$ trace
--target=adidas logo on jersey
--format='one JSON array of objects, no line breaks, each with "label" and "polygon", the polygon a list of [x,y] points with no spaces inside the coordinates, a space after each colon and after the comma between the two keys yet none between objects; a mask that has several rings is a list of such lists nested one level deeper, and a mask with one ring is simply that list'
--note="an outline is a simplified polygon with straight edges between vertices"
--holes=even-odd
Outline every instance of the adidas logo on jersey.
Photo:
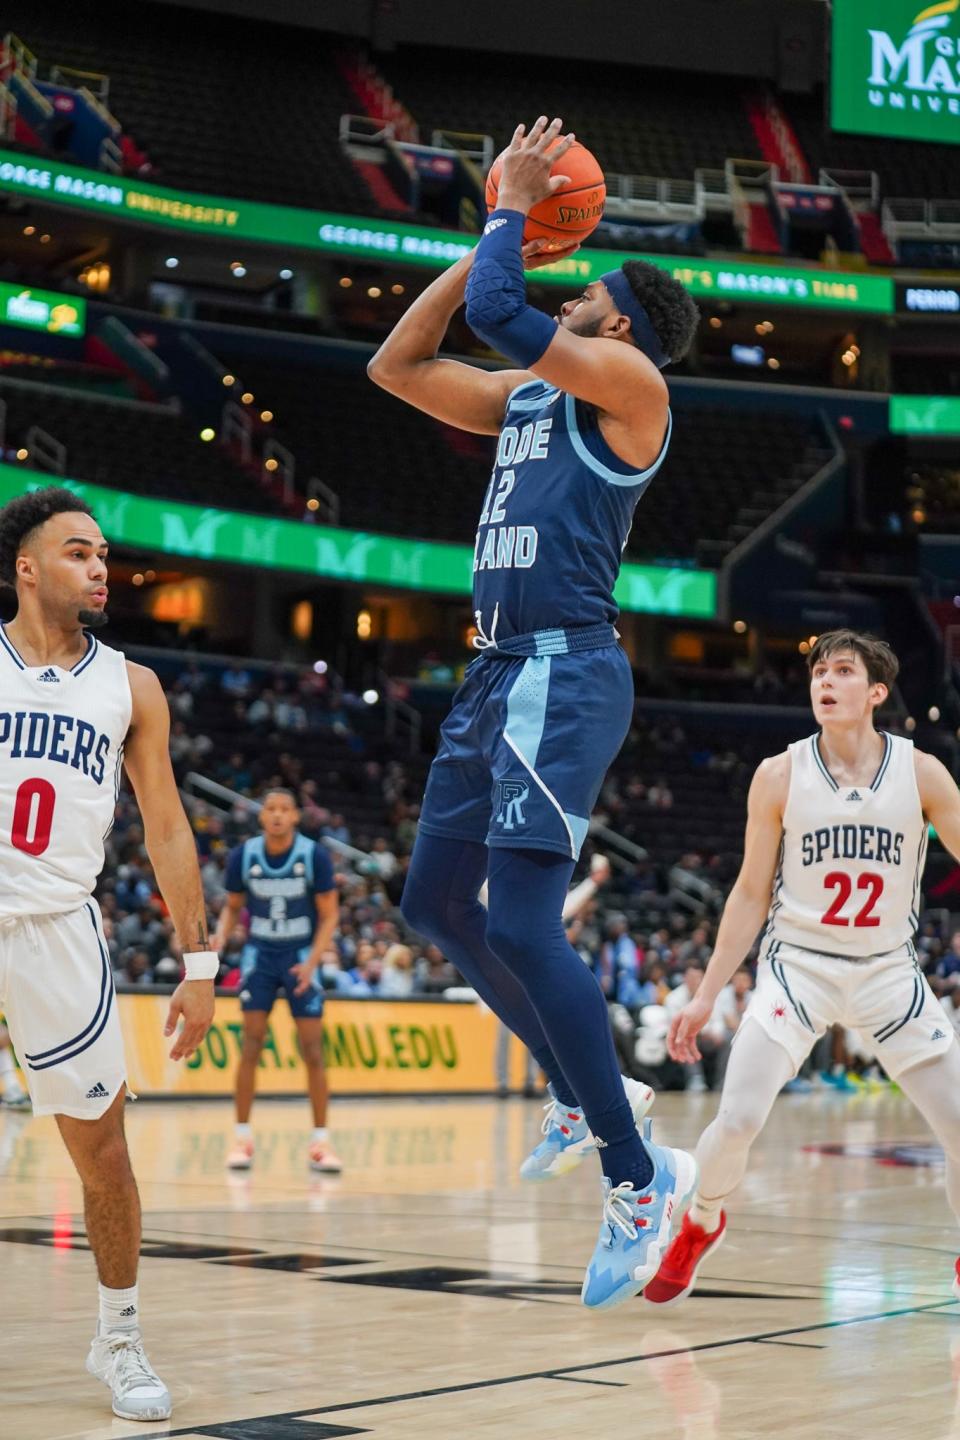
[{"label": "adidas logo on jersey", "polygon": [[109,1098],[109,1092],[101,1082],[97,1082],[86,1094],[86,1099],[92,1099]]},{"label": "adidas logo on jersey", "polygon": [[853,788],[845,797],[846,801],[851,802],[861,802],[862,797],[859,791]]},{"label": "adidas logo on jersey", "polygon": [[37,678],[40,682],[51,683],[59,683],[59,677],[52,668],[46,668]]},{"label": "adidas logo on jersey", "polygon": [[945,1033],[940,1028],[936,1028],[930,1038],[933,1042],[945,1038]]}]

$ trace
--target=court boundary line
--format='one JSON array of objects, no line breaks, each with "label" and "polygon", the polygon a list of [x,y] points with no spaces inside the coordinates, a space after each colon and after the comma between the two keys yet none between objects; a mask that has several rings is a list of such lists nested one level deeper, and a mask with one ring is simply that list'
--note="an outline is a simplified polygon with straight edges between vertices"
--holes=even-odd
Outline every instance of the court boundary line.
[{"label": "court boundary line", "polygon": [[344,1413],[411,1401],[428,1399],[544,1379],[569,1379],[589,1371],[606,1369],[684,1354],[694,1354],[746,1344],[775,1341],[787,1336],[842,1328],[945,1309],[960,1302],[950,1300],[805,1325],[667,1349],[646,1354],[626,1356],[584,1363],[580,1365],[515,1374],[374,1398],[248,1417],[231,1421],[204,1421],[181,1429],[146,1432],[140,1429],[125,1436],[115,1436],[113,1440],[164,1440],[201,1435],[215,1426],[296,1419],[327,1415],[337,1416]]}]

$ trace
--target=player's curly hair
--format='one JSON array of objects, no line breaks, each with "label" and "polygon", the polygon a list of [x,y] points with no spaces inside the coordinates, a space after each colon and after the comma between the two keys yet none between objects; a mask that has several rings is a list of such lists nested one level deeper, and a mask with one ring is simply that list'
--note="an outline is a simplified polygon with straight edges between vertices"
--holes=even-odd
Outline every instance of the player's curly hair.
[{"label": "player's curly hair", "polygon": [[63,487],[50,486],[25,493],[8,502],[0,511],[0,584],[15,588],[16,580],[16,559],[24,541],[32,532],[56,514],[74,511],[92,515],[91,509],[78,495]]},{"label": "player's curly hair", "polygon": [[699,323],[699,309],[681,283],[664,270],[652,264],[636,259],[623,262],[622,270],[635,296],[646,312],[662,347],[672,362],[679,361],[687,353]]}]

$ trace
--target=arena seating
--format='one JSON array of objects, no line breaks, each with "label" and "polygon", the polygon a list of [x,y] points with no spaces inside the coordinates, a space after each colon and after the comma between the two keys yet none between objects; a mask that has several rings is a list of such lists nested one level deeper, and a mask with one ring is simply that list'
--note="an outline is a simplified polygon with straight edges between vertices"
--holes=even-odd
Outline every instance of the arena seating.
[{"label": "arena seating", "polygon": [[960,468],[956,464],[910,464],[907,475],[908,500],[904,507],[907,514],[919,505],[926,516],[921,526],[924,532],[956,536],[960,531]]},{"label": "arena seating", "polygon": [[735,80],[704,75],[693,77],[609,65],[600,70],[571,62],[499,55],[489,64],[479,57],[484,82],[477,86],[478,56],[464,52],[408,47],[376,58],[379,67],[419,125],[422,139],[428,142],[434,128],[491,134],[498,148],[505,146],[519,121],[533,122],[537,112],[518,113],[518,97],[533,97],[526,102],[562,119],[594,152],[606,171],[690,179],[697,168],[722,168],[727,157],[762,158]]},{"label": "arena seating", "polygon": [[[373,755],[383,753],[383,742],[376,739],[368,750],[366,743],[358,744],[356,735],[337,733],[332,727],[304,732],[265,732],[239,725],[232,705],[213,687],[198,694],[188,728],[190,733],[206,735],[215,743],[211,754],[223,761],[236,752],[243,756],[258,784],[268,783],[277,776],[290,778],[288,767],[291,758],[304,779],[316,778],[322,785],[321,804],[332,812],[342,814],[359,848],[367,850],[375,837],[392,835],[378,770],[372,777],[369,768]],[[209,762],[202,768],[214,769]]]},{"label": "arena seating", "polygon": [[781,103],[790,120],[815,178],[823,167],[847,170],[873,171],[879,174],[882,198],[960,198],[960,168],[950,146],[924,145],[902,140],[843,134],[828,130],[826,104],[822,91],[807,96],[793,95],[781,97]]},{"label": "arena seating", "polygon": [[27,443],[27,433],[33,424],[41,427],[68,448],[67,472],[71,477],[146,494],[242,510],[266,511],[274,509],[268,493],[217,445],[200,442],[195,426],[173,411],[157,406],[106,399],[81,391],[0,380],[0,398],[6,405],[6,445],[9,452]]},{"label": "arena seating", "polygon": [[[218,357],[274,412],[278,436],[296,455],[300,480],[316,474],[339,494],[342,524],[426,537],[471,542],[492,459],[492,442],[438,424],[374,387],[365,377],[234,358],[221,352]],[[675,416],[674,437],[667,462],[656,481],[656,504],[644,503],[638,510],[627,553],[633,558],[695,560],[712,566],[824,462],[816,429],[805,418],[786,414],[683,407]]]},{"label": "arena seating", "polygon": [[[42,76],[56,63],[110,75],[109,105],[121,124],[149,153],[155,181],[228,197],[254,198],[292,205],[365,213],[376,211],[372,196],[335,140],[340,116],[355,105],[333,62],[330,38],[314,32],[144,3],[133,6],[110,0],[80,9],[51,0],[12,0],[4,7],[3,28],[13,30],[38,57]],[[228,52],[229,65],[219,61]]]}]

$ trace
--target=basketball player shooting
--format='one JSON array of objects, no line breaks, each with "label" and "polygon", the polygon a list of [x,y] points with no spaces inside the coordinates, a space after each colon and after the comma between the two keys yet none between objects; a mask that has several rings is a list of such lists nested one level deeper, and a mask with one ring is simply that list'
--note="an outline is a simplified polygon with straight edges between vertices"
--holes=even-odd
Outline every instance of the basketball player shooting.
[{"label": "basketball player shooting", "polygon": [[[633,705],[632,669],[618,642],[613,591],[636,506],[666,455],[672,425],[662,368],[686,354],[697,323],[696,307],[676,280],[635,260],[591,283],[553,319],[527,304],[524,271],[573,251],[541,253],[543,241],[522,244],[525,216],[568,182],[557,170],[575,139],[541,116],[528,133],[519,125],[502,160],[497,205],[475,250],[432,283],[411,307],[371,361],[368,374],[380,386],[445,423],[499,438],[495,466],[480,518],[474,560],[475,658],[446,718],[425,794],[416,846],[401,904],[407,922],[447,954],[495,1013],[520,1037],[547,1075],[555,1102],[543,1143],[523,1166],[524,1178],[544,1179],[576,1164],[592,1134],[604,1172],[600,1234],[581,1292],[588,1307],[608,1308],[638,1293],[657,1270],[675,1212],[694,1184],[694,1163],[685,1153],[644,1142],[637,1128],[650,1098],[631,1103],[620,1077],[603,994],[563,933],[561,910],[603,777],[629,730]],[[520,368],[491,372],[437,357],[449,321],[463,300],[474,333]],[[489,912],[477,900],[485,877],[489,887]]]},{"label": "basketball player shooting", "polygon": [[[726,1223],[723,1204],[745,1174],[750,1147],[768,1119],[775,1098],[828,1027],[838,1023],[858,1031],[862,1043],[916,1106],[945,1149],[947,1201],[960,1221],[960,1045],[918,966],[913,939],[918,924],[929,823],[952,855],[960,860],[960,795],[950,774],[936,758],[915,750],[912,741],[876,730],[874,714],[887,697],[900,666],[885,642],[845,629],[820,636],[808,657],[813,711],[821,732],[762,762],[751,783],[742,870],[726,904],[713,954],[696,995],[673,1020],[667,1042],[672,1058],[691,1064],[699,1058],[696,1036],[710,1018],[716,999],[749,950],[764,921],[757,985],[731,1051],[717,1116],[701,1137],[695,1152],[700,1174],[693,1204],[644,1298],[661,1305],[677,1303],[692,1292],[700,1264],[723,1240]],[[953,1290],[960,1299],[960,1260]]]},{"label": "basketball player shooting", "polygon": [[51,487],[19,496],[0,510],[0,580],[17,591],[18,615],[0,633],[0,1000],[37,1115],[54,1115],[83,1187],[85,1222],[99,1277],[99,1318],[86,1369],[111,1387],[114,1414],[129,1420],[162,1420],[171,1414],[171,1396],[147,1360],[141,1340],[137,1278],[141,1223],[139,1198],[124,1135],[126,1067],[108,952],[94,889],[104,861],[104,840],[112,825],[123,764],[141,809],[149,858],[183,946],[186,977],[172,997],[165,1027],[174,1061],[190,1056],[213,1020],[217,957],[208,948],[205,909],[193,835],[180,801],[168,753],[169,712],[156,675],[100,642],[93,633],[107,621],[107,544],[85,502],[67,490]]}]

